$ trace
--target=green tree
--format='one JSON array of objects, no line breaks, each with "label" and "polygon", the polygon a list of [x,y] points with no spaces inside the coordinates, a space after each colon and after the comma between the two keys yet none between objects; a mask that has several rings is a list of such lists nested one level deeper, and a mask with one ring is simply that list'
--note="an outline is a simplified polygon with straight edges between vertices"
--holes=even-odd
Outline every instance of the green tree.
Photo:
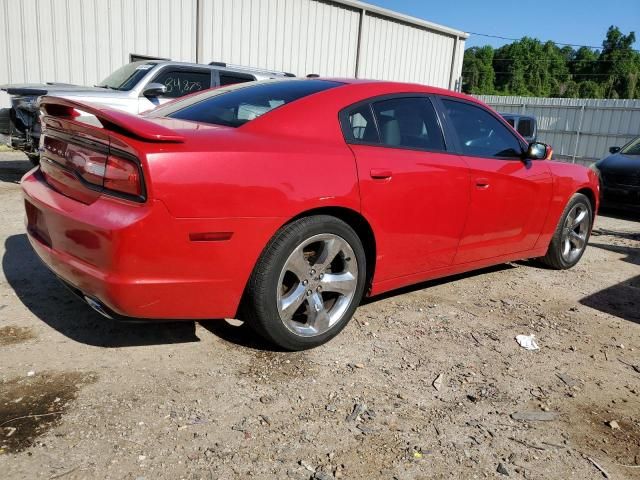
[{"label": "green tree", "polygon": [[598,75],[600,74],[599,65],[599,60],[600,54],[599,52],[587,47],[580,47],[576,52],[570,64],[570,70],[574,80],[580,83],[588,81],[597,81]]},{"label": "green tree", "polygon": [[588,80],[579,83],[579,97],[582,98],[593,98],[591,99],[603,98],[602,87],[596,82],[592,80]]},{"label": "green tree", "polygon": [[492,64],[493,63],[494,49],[490,46],[472,47],[465,52],[463,63],[463,70],[465,73],[463,83],[463,92],[474,94],[492,94],[494,91],[494,85],[495,75]]},{"label": "green tree", "polygon": [[600,98],[640,98],[640,53],[634,50],[635,33],[624,34],[614,25],[608,31],[601,52],[585,46],[575,50],[568,46],[560,48],[552,42],[543,43],[536,39],[525,37],[495,50],[489,46],[471,48],[466,51],[463,66],[463,90],[468,93],[537,96]]},{"label": "green tree", "polygon": [[612,26],[608,30],[603,45],[603,49],[600,56],[600,72],[603,78],[604,94],[613,98],[636,98],[640,92],[636,92],[638,85],[638,75],[640,71],[640,54],[632,49],[636,39],[635,32],[631,32],[627,35],[622,34],[618,27]]}]

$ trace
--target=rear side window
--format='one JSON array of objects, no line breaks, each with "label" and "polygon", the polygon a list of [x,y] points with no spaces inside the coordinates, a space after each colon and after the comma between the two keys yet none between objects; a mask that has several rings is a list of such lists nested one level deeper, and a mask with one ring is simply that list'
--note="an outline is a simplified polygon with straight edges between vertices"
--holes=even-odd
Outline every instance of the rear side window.
[{"label": "rear side window", "polygon": [[529,137],[533,136],[534,132],[533,123],[531,119],[527,119],[523,118],[519,120],[517,129],[520,134],[525,137]]},{"label": "rear side window", "polygon": [[365,104],[349,112],[347,119],[348,123],[346,134],[348,139],[352,141],[368,143],[378,143],[379,141],[378,133],[372,113],[371,108],[369,104]]},{"label": "rear side window", "polygon": [[211,80],[211,73],[207,71],[175,70],[165,70],[158,74],[158,76],[152,81],[166,86],[167,90],[163,97],[170,98],[176,98],[206,89],[210,88]]},{"label": "rear side window", "polygon": [[380,132],[381,143],[390,146],[423,149],[440,151],[445,149],[444,139],[433,107],[428,99],[420,97],[412,98],[397,98],[374,103],[373,107]]},{"label": "rear side window", "polygon": [[255,78],[249,75],[242,74],[238,73],[225,72],[219,71],[220,86],[232,85],[233,84],[249,82],[255,80]]},{"label": "rear side window", "polygon": [[172,104],[166,109],[156,109],[154,116],[165,116],[204,123],[238,127],[278,107],[315,93],[339,86],[342,83],[326,80],[281,80],[283,81],[263,82],[229,87],[224,89],[216,90],[204,95],[191,98],[184,101]]},{"label": "rear side window", "polygon": [[463,154],[472,156],[489,157],[520,157],[522,153],[522,146],[514,134],[510,132],[508,128],[483,108],[460,101],[441,99],[448,117],[459,139]]}]

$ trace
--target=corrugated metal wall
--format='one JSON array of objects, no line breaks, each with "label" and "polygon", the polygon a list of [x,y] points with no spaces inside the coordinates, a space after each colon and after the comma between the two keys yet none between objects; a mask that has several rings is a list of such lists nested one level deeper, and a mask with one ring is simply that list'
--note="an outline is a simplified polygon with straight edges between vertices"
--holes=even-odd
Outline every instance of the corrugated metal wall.
[{"label": "corrugated metal wall", "polygon": [[352,0],[0,0],[0,84],[53,81],[93,85],[128,61],[131,53],[204,63],[216,61],[287,71],[300,75],[312,73],[328,76],[363,77],[417,82],[455,89],[461,71],[465,34],[461,32]]},{"label": "corrugated metal wall", "polygon": [[314,0],[201,0],[202,18],[202,47],[198,56],[203,63],[214,60],[293,72],[298,75],[313,73],[323,75],[383,79],[423,83],[452,89],[460,75],[461,57],[453,59],[457,49],[464,50],[464,39],[387,17],[354,6]]},{"label": "corrugated metal wall", "polygon": [[535,116],[538,122],[538,139],[553,146],[555,156],[587,164],[608,155],[609,146],[621,146],[640,134],[640,100],[607,100],[521,97],[505,96],[479,96],[480,99],[500,112],[527,114]]},{"label": "corrugated metal wall", "polygon": [[293,72],[297,74],[317,73],[322,75],[351,76],[355,73],[360,12],[352,8],[310,0],[202,0],[202,52],[199,56],[202,62],[217,61]]},{"label": "corrugated metal wall", "polygon": [[362,35],[361,64],[358,73],[362,78],[376,78],[420,83],[449,88],[451,79],[452,61],[456,44],[456,38],[432,32],[425,29],[394,21],[376,15],[368,14],[364,17]]},{"label": "corrugated metal wall", "polygon": [[136,53],[171,58],[175,60],[196,61],[196,0],[0,0],[0,84],[11,83],[55,81],[88,85],[93,85],[124,64],[129,62],[129,53]]}]

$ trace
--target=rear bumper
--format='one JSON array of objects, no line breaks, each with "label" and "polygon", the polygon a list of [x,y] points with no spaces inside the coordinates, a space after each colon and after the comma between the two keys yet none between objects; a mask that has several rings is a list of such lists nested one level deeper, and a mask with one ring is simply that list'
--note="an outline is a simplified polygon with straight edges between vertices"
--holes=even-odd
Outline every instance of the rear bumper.
[{"label": "rear bumper", "polygon": [[[22,184],[27,212],[26,226],[30,243],[43,262],[60,278],[85,296],[98,301],[118,316],[153,319],[202,319],[234,317],[248,277],[265,243],[279,223],[280,219],[179,219],[172,216],[161,201],[153,201],[140,205],[103,196],[88,206],[50,189],[36,168],[23,178]],[[230,238],[220,241],[192,241],[189,234],[202,232],[230,232]]]}]

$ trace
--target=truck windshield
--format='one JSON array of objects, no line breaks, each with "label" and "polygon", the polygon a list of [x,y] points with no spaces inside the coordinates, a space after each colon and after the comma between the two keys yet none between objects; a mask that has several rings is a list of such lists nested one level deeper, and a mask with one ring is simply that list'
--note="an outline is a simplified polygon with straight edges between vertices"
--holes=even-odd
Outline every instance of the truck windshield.
[{"label": "truck windshield", "polygon": [[129,91],[147,74],[150,69],[154,67],[157,63],[148,61],[144,61],[132,62],[116,70],[102,81],[96,85],[98,87],[124,91]]},{"label": "truck windshield", "polygon": [[640,155],[640,137],[638,137],[625,146],[621,151],[621,153],[628,155]]}]

